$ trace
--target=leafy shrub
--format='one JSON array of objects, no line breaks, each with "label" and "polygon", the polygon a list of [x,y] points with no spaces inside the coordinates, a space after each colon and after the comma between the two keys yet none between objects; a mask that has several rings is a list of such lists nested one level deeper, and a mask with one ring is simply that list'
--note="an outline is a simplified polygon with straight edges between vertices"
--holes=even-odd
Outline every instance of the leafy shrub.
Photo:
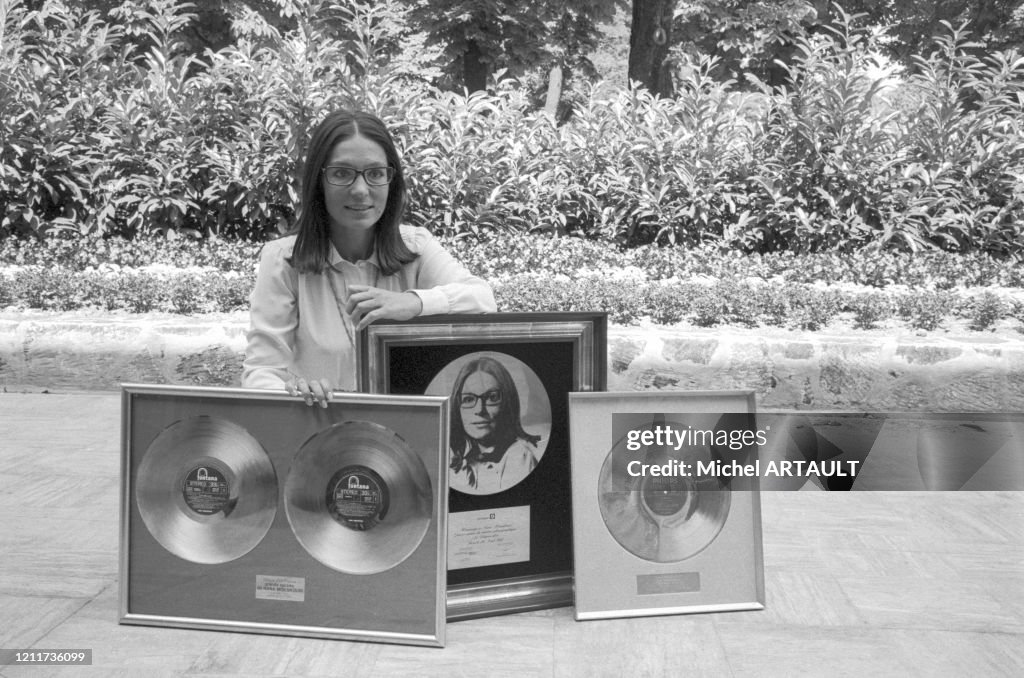
[{"label": "leafy shrub", "polygon": [[711,327],[720,324],[724,322],[727,314],[727,304],[726,300],[710,294],[706,294],[695,298],[692,303],[691,310],[693,317],[693,323],[701,327]]},{"label": "leafy shrub", "polygon": [[650,312],[651,319],[654,323],[667,325],[676,324],[683,321],[694,304],[694,299],[700,297],[705,286],[692,283],[685,284],[675,283],[673,284],[656,284],[648,287],[646,297],[646,305]]},{"label": "leafy shrub", "polygon": [[1013,304],[1011,312],[1012,317],[1019,323],[1018,330],[1024,334],[1024,300],[1016,300]]},{"label": "leafy shrub", "polygon": [[444,244],[473,271],[489,279],[525,272],[571,275],[586,270],[633,269],[652,280],[703,278],[716,279],[735,278],[782,279],[796,283],[851,284],[881,288],[897,285],[930,289],[951,289],[957,287],[1024,287],[1024,269],[1011,259],[993,257],[981,253],[961,254],[939,251],[909,253],[860,250],[848,253],[826,252],[796,254],[788,251],[748,254],[710,244],[690,248],[642,246],[634,248],[620,248],[596,241],[572,237],[529,236],[517,233],[494,233],[479,241],[468,239],[447,239]]},{"label": "leafy shrub", "polygon": [[785,327],[788,322],[790,311],[790,303],[787,292],[790,288],[783,285],[763,285],[756,289],[756,295],[761,321],[770,326]]},{"label": "leafy shrub", "polygon": [[[443,92],[422,84],[430,72],[402,20],[405,5],[354,0],[273,0],[295,20],[295,29],[280,31],[252,14],[238,22],[235,45],[194,58],[183,53],[176,36],[191,20],[187,2],[137,0],[117,8],[113,22],[74,3],[46,0],[39,3],[7,3],[0,54],[0,238],[61,232],[128,236],[177,234],[263,240],[293,224],[297,208],[296,170],[305,152],[307,127],[332,108],[350,104],[378,112],[391,124],[410,175],[410,221],[453,239],[488,239],[508,231],[580,236],[578,240],[639,249],[663,279],[705,267],[699,258],[712,248],[753,252],[822,252],[812,266],[828,270],[844,254],[863,248],[917,253],[936,248],[1024,257],[1024,101],[1024,60],[1009,52],[977,57],[965,31],[948,27],[893,95],[883,80],[868,75],[875,36],[841,11],[835,25],[797,39],[785,84],[746,94],[731,81],[715,81],[716,61],[696,54],[680,73],[677,97],[665,100],[640,90],[593,86],[562,125],[535,109],[527,88],[509,79],[469,96]],[[917,259],[864,268],[857,282],[881,287],[889,277],[920,274]],[[786,272],[795,283],[819,280],[813,273]],[[685,244],[688,255],[643,246]],[[780,259],[767,257],[757,267],[785,271]],[[736,267],[719,256],[712,263],[730,270]],[[842,264],[840,275],[853,275],[851,264]]]},{"label": "leafy shrub", "polygon": [[152,237],[131,239],[88,235],[79,237],[48,237],[41,240],[10,238],[0,242],[0,264],[19,265],[61,266],[78,271],[105,266],[132,268],[154,265],[182,268],[195,267],[210,267],[223,271],[240,271],[252,268],[257,260],[261,245],[244,241],[210,238],[205,239]]},{"label": "leafy shrub", "polygon": [[[358,0],[339,2],[304,0],[277,3],[297,22],[294,30],[282,35],[252,12],[235,26],[242,33],[234,45],[198,59],[184,54],[176,35],[194,20],[189,4],[163,0],[128,1],[113,10],[109,22],[97,12],[56,0],[44,0],[36,11],[21,3],[9,3],[0,32],[0,126],[7,135],[0,158],[0,233],[43,234],[52,230],[126,235],[180,233],[197,235],[230,234],[260,240],[285,228],[296,213],[295,167],[304,152],[306,128],[327,110],[347,105],[378,109],[374,90],[388,90],[386,105],[400,111],[409,92],[408,79],[382,73],[375,67],[393,22],[381,22],[376,5]],[[337,26],[348,22],[352,35],[338,35]]]},{"label": "leafy shrub", "polygon": [[897,302],[897,307],[901,316],[908,320],[912,327],[926,331],[936,330],[952,310],[953,306],[952,300],[949,294],[925,291],[918,293],[908,293],[900,296]]},{"label": "leafy shrub", "polygon": [[871,293],[855,297],[850,302],[850,307],[854,314],[854,326],[861,329],[871,329],[879,322],[892,317],[893,313],[893,304],[889,295],[885,293]]},{"label": "leafy shrub", "polygon": [[72,310],[80,306],[79,299],[80,288],[76,286],[74,277],[66,275],[64,271],[57,269],[33,268],[27,269],[10,279],[10,294],[16,302],[25,303],[28,307],[45,310],[60,311]]},{"label": "leafy shrub", "polygon": [[[880,292],[854,288],[844,290],[777,279],[757,281],[733,276],[712,282],[697,280],[650,280],[638,275],[635,267],[596,274],[588,272],[574,277],[532,272],[507,273],[493,283],[500,310],[512,312],[606,310],[612,323],[631,324],[646,320],[663,325],[689,321],[701,326],[740,325],[749,327],[763,325],[813,330],[827,326],[842,309],[852,309],[857,326],[868,327],[896,311],[914,327],[931,331],[954,312],[972,319],[974,329],[988,329],[999,319],[1016,313],[1020,318],[1023,303],[987,292],[975,296],[929,291]],[[80,270],[62,265],[30,265],[0,268],[0,304],[62,312],[82,308],[141,313],[156,311],[183,314],[246,311],[255,276],[253,265],[240,272],[188,266],[153,264],[140,268],[124,268],[109,264]]]},{"label": "leafy shrub", "polygon": [[828,325],[840,311],[841,305],[841,299],[839,294],[831,290],[823,289],[808,285],[786,284],[783,289],[788,301],[789,309],[788,321],[790,326],[803,330],[816,331]]},{"label": "leafy shrub", "polygon": [[971,328],[980,331],[989,329],[1007,314],[1010,309],[1008,304],[999,296],[988,290],[973,298],[969,306],[969,316],[971,320]]},{"label": "leafy shrub", "polygon": [[560,310],[563,299],[558,286],[551,284],[552,280],[545,280],[539,277],[530,275],[525,275],[507,279],[495,285],[494,289],[498,310],[504,312],[525,312],[530,311],[547,312]]}]

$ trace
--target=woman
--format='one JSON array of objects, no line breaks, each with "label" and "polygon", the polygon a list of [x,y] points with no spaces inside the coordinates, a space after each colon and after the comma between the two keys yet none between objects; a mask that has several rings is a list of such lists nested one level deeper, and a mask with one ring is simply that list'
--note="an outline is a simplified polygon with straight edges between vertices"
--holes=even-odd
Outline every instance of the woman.
[{"label": "woman", "polygon": [[520,418],[521,408],[517,388],[507,369],[496,359],[483,355],[465,364],[454,382],[450,434],[451,455],[449,479],[451,488],[471,494],[490,494],[510,488],[528,475],[537,465],[539,436],[529,434],[523,429]]},{"label": "woman", "polygon": [[493,293],[486,282],[474,276],[446,252],[426,229],[401,225],[407,194],[405,179],[394,142],[383,122],[373,114],[343,110],[328,115],[313,131],[303,173],[300,215],[291,235],[264,245],[251,302],[250,327],[242,378],[243,387],[281,389],[325,408],[333,389],[354,390],[356,386],[354,342],[356,333],[377,319],[406,320],[421,315],[496,311]]}]

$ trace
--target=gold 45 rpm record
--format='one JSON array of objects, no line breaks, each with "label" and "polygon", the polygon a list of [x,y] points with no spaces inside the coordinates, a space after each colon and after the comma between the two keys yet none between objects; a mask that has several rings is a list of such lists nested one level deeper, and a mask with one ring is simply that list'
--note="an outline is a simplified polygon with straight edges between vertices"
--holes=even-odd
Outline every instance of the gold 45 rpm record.
[{"label": "gold 45 rpm record", "polygon": [[394,431],[372,422],[351,421],[334,425],[313,435],[296,454],[284,486],[285,514],[298,541],[315,558],[328,567],[349,574],[375,574],[395,567],[415,551],[427,533],[432,517],[432,492],[428,473],[422,461]]},{"label": "gold 45 rpm record", "polygon": [[136,498],[143,521],[155,539],[168,551],[188,561],[204,564],[218,564],[235,560],[252,550],[266,535],[276,515],[278,484],[273,464],[262,446],[243,428],[229,421],[208,416],[198,416],[176,422],[162,431],[148,448],[138,470],[136,482]]},{"label": "gold 45 rpm record", "polygon": [[[711,544],[722,530],[728,516],[731,493],[717,477],[696,475],[630,476],[627,467],[628,461],[641,458],[643,463],[675,469],[696,469],[698,462],[709,463],[714,458],[709,446],[686,446],[677,451],[670,446],[648,446],[645,453],[627,452],[625,435],[615,445],[606,457],[599,477],[598,500],[603,521],[613,538],[630,553],[651,562],[666,563],[682,561],[695,555]],[[663,417],[656,417],[650,427],[667,425]]]}]

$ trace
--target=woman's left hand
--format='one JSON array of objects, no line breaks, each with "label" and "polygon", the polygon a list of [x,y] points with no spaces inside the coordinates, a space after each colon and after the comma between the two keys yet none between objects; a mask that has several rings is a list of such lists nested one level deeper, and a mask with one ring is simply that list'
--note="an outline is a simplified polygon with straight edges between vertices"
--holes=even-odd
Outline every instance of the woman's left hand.
[{"label": "woman's left hand", "polygon": [[384,319],[399,320],[409,320],[419,315],[422,310],[422,302],[417,294],[410,292],[394,292],[374,287],[362,285],[349,285],[350,296],[345,308],[355,326],[355,330],[359,331],[376,320]]}]

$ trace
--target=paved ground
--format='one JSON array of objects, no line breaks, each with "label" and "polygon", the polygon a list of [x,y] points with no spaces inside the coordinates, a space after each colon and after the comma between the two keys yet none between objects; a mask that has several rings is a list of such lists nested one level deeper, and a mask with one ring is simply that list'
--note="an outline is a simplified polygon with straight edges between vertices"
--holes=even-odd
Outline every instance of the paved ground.
[{"label": "paved ground", "polygon": [[585,622],[575,622],[569,608],[452,623],[444,650],[324,640],[118,625],[119,395],[95,391],[81,394],[0,394],[0,648],[92,648],[94,666],[60,669],[1,666],[0,676],[517,676],[885,676],[1024,676],[1024,492],[770,492],[762,493],[767,607],[764,611]]}]

